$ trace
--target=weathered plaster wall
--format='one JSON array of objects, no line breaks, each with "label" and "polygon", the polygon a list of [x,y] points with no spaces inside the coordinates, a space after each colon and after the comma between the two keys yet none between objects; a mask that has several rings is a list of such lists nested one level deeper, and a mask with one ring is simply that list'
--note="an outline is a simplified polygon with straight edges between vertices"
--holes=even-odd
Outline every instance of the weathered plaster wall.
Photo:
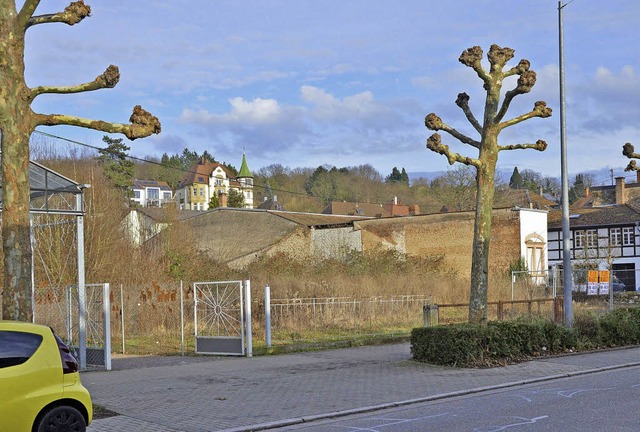
[{"label": "weathered plaster wall", "polygon": [[351,251],[362,251],[362,235],[361,231],[354,231],[353,227],[347,227],[326,229],[311,229],[311,252],[315,257],[326,258],[341,258]]},{"label": "weathered plaster wall", "polygon": [[[356,222],[356,226],[362,230],[363,251],[373,251],[378,247],[395,250],[408,255],[425,257],[443,255],[446,267],[457,270],[460,275],[470,274],[473,239],[474,212],[458,212],[408,217],[370,220]],[[495,272],[503,271],[520,256],[520,236],[519,213],[508,209],[494,210],[490,251],[490,271]]]}]

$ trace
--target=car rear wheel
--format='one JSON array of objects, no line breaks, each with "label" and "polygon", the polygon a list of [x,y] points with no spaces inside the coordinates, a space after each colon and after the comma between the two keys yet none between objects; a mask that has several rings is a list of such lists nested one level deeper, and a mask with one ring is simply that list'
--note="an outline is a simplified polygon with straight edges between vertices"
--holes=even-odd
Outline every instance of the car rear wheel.
[{"label": "car rear wheel", "polygon": [[86,424],[84,416],[76,408],[69,406],[57,406],[46,412],[40,419],[40,421],[35,429],[38,432],[86,432]]}]

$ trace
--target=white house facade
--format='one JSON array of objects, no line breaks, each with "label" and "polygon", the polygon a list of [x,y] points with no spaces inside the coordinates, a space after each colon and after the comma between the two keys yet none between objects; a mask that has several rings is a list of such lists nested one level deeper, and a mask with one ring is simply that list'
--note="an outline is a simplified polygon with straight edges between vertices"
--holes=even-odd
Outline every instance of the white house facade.
[{"label": "white house facade", "polygon": [[151,180],[134,180],[132,201],[142,207],[162,207],[172,202],[173,202],[173,194],[167,182]]}]

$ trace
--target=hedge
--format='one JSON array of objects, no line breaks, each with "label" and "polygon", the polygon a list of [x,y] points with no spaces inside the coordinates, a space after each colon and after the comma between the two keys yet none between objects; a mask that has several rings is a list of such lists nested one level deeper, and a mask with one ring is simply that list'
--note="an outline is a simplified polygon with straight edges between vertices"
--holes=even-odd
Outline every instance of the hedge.
[{"label": "hedge", "polygon": [[463,324],[418,328],[412,329],[411,340],[411,352],[414,359],[418,361],[441,365],[466,367],[499,365],[528,359],[535,356],[598,348],[634,345],[640,344],[640,308],[621,308],[599,316],[591,314],[582,315],[575,318],[573,328],[569,329],[551,322],[542,320],[532,321],[509,321],[491,322],[486,325]]}]

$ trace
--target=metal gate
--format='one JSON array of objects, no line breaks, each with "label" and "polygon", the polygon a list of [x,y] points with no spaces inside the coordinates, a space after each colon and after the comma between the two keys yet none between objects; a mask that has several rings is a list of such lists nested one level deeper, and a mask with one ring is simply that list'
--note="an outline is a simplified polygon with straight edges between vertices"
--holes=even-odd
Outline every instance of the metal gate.
[{"label": "metal gate", "polygon": [[[244,355],[251,356],[250,303],[250,286],[249,281],[226,281],[222,282],[198,282],[193,284],[194,305],[195,348],[197,354],[232,355]],[[247,337],[247,343],[245,346],[245,333]]]},{"label": "metal gate", "polygon": [[36,290],[34,297],[34,322],[51,326],[56,332],[73,350],[82,370],[90,367],[111,370],[110,301],[110,290],[108,282],[103,284],[86,284],[82,290],[75,285],[63,287],[47,287]]}]

